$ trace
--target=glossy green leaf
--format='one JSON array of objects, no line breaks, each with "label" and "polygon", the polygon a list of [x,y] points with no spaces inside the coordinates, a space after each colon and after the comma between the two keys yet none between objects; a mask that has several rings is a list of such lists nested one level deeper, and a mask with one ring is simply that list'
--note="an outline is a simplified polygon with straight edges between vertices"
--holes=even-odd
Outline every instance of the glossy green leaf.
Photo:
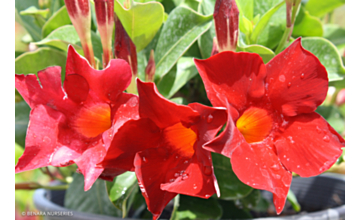
[{"label": "glossy green leaf", "polygon": [[290,203],[295,211],[298,212],[301,210],[301,207],[297,200],[296,195],[290,190],[289,190],[287,195],[287,199]]},{"label": "glossy green leaf", "polygon": [[[211,25],[209,29],[203,34],[199,37],[198,42],[200,52],[203,59],[208,59],[211,55],[213,44],[213,39],[216,35],[215,27],[214,22],[211,22]],[[214,11],[215,2],[217,2],[214,0],[202,0],[199,5],[198,12],[204,15],[212,15]]]},{"label": "glossy green leaf", "polygon": [[219,199],[218,202],[221,206],[223,210],[223,214],[221,218],[222,219],[252,219],[253,217],[248,210],[242,208],[237,206],[235,203],[235,201],[231,201],[223,200]]},{"label": "glossy green leaf", "polygon": [[49,18],[42,28],[42,37],[44,38],[50,34],[51,32],[60,27],[66,25],[71,24],[71,21],[66,8],[64,5],[62,8],[61,8]]},{"label": "glossy green leaf", "polygon": [[253,26],[251,21],[249,20],[244,16],[240,17],[239,27],[240,31],[246,35],[247,36],[251,36],[253,30]]},{"label": "glossy green leaf", "polygon": [[[69,44],[73,45],[78,52],[82,55],[83,55],[83,49],[82,51],[80,40],[76,31],[73,25],[65,25],[58,28],[52,32],[45,38],[42,40],[38,42],[35,43],[38,45],[47,45],[55,47],[67,52],[67,51]],[[103,51],[102,50],[101,40],[99,36],[93,32],[91,32],[91,38],[95,57],[101,60]]]},{"label": "glossy green leaf", "polygon": [[341,134],[342,133],[345,131],[345,118],[338,107],[334,106],[319,106],[316,111],[318,113],[322,115],[327,121],[337,132]]},{"label": "glossy green leaf", "polygon": [[15,142],[20,145],[20,146],[25,147],[25,139],[28,125],[29,119],[30,110],[31,110],[27,103],[24,101],[20,101],[22,102],[15,103]]},{"label": "glossy green leaf", "polygon": [[174,68],[166,75],[165,75],[157,85],[159,92],[167,98],[171,97],[182,87],[192,78],[198,73],[194,63],[192,57],[181,57],[177,63],[176,68]]},{"label": "glossy green leaf", "polygon": [[329,40],[335,45],[340,45],[345,44],[345,29],[337,25],[331,24],[325,24],[324,27],[324,33],[323,37]]},{"label": "glossy green leaf", "polygon": [[180,6],[188,7],[194,10],[195,11],[197,11],[200,3],[200,1],[196,0],[183,0],[182,2],[181,0]]},{"label": "glossy green leaf", "polygon": [[240,47],[236,50],[239,51],[241,51],[255,53],[259,54],[262,58],[264,63],[266,63],[270,61],[275,55],[275,53],[270,49],[261,45],[248,45],[246,46]]},{"label": "glossy green leaf", "polygon": [[66,191],[64,204],[66,208],[77,211],[90,213],[97,214],[115,216],[122,216],[120,211],[113,205],[109,199],[108,194],[106,190],[106,181],[99,179],[94,183],[91,189],[85,192],[84,189],[84,180],[83,175],[76,173],[73,176],[73,180],[69,187]]},{"label": "glossy green leaf", "polygon": [[251,209],[257,206],[259,202],[260,202],[262,197],[260,191],[257,189],[253,189],[250,194],[243,198],[239,199],[239,201],[243,207],[250,209]]},{"label": "glossy green leaf", "polygon": [[248,20],[252,21],[254,16],[253,12],[254,10],[254,1],[252,0],[245,0],[247,1],[241,0],[235,0],[236,3],[239,11],[240,17],[243,16],[245,16]]},{"label": "glossy green leaf", "polygon": [[196,219],[220,219],[222,215],[222,209],[221,207],[215,198],[210,197],[209,199],[204,199],[182,195],[180,195],[180,204],[178,208],[175,213],[174,220],[180,220],[187,219],[185,220]]},{"label": "glossy green leaf", "polygon": [[310,37],[315,36],[319,36],[319,37],[323,36],[323,28],[320,19],[314,16],[310,15],[308,11],[307,12],[303,6],[301,6],[295,22],[292,35],[296,37],[301,36],[305,37],[309,36]]},{"label": "glossy green leaf", "polygon": [[230,159],[222,155],[218,154],[212,154],[215,175],[217,179],[221,194],[220,199],[229,200],[233,200],[246,197],[253,189],[253,188],[241,182],[234,173],[231,166]]},{"label": "glossy green leaf", "polygon": [[336,8],[345,4],[345,0],[325,0],[327,1],[321,0],[309,0],[306,4],[305,6],[307,10],[308,10],[310,14],[319,17],[321,17],[328,13],[332,11]]},{"label": "glossy green leaf", "polygon": [[114,8],[116,15],[117,15],[129,36],[135,44],[137,51],[140,51],[146,47],[151,41],[154,37],[161,26],[163,22],[164,14],[164,8],[161,3],[157,2],[138,3],[134,2],[130,9],[125,9],[118,1],[114,1]]},{"label": "glossy green leaf", "polygon": [[64,79],[65,74],[66,56],[65,52],[62,52],[55,49],[42,47],[32,52],[26,52],[19,56],[15,60],[15,74],[28,74],[30,73],[37,74],[37,72],[46,68],[50,66],[62,66],[62,78]]},{"label": "glossy green leaf", "polygon": [[302,38],[302,45],[305,49],[310,51],[312,53],[319,58],[320,62],[324,65],[328,73],[328,75],[329,81],[333,81],[340,80],[343,78],[343,74],[345,74],[345,67],[343,66],[341,58],[335,46],[328,40],[324,38],[316,37],[305,37],[307,38]]},{"label": "glossy green leaf", "polygon": [[168,18],[161,31],[158,43],[155,50],[156,76],[158,78],[162,78],[165,74],[169,72],[171,68],[175,65],[178,60],[203,33],[209,29],[211,24],[212,16],[204,16],[199,14],[191,9],[179,6],[170,13]]},{"label": "glossy green leaf", "polygon": [[[256,42],[261,45],[265,46],[269,48],[274,49],[280,41],[284,31],[286,27],[286,9],[285,5],[282,5],[271,17],[268,23],[259,35]],[[254,14],[255,16],[259,14],[262,16],[268,12],[272,8],[276,5],[283,1],[281,0],[254,0]]]},{"label": "glossy green leaf", "polygon": [[123,218],[125,216],[129,209],[129,205],[130,203],[128,201],[131,194],[137,191],[137,180],[136,176],[134,172],[126,172],[116,177],[115,178],[112,182],[110,181],[106,181],[106,187],[108,195],[110,200],[118,209],[122,210],[123,214]]},{"label": "glossy green leaf", "polygon": [[270,20],[272,17],[279,9],[279,8],[286,2],[282,1],[267,11],[260,19],[256,24],[256,25],[252,33],[251,38],[250,37],[251,42],[256,43],[259,36],[266,27],[270,21]]}]

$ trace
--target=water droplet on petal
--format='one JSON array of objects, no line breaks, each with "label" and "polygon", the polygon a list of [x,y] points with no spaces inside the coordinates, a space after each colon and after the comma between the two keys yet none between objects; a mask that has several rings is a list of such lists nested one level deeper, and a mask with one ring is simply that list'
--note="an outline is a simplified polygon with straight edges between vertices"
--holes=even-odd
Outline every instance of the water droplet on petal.
[{"label": "water droplet on petal", "polygon": [[193,186],[194,189],[197,189],[197,187],[195,183]]},{"label": "water droplet on petal", "polygon": [[[136,107],[138,105],[137,98],[136,97],[132,97],[129,101],[129,106],[132,107]],[[124,107],[126,106],[125,104]]]},{"label": "water droplet on petal", "polygon": [[303,72],[300,77],[302,79],[304,79],[305,74]]},{"label": "water droplet on petal", "polygon": [[210,115],[208,115],[207,119],[207,123],[211,123],[213,121],[213,117],[210,113]]},{"label": "water droplet on petal", "polygon": [[143,162],[146,163],[148,162],[146,158],[144,157],[142,157]]},{"label": "water droplet on petal", "polygon": [[316,129],[319,134],[322,132],[321,127],[320,129],[317,125]]},{"label": "water droplet on petal", "polygon": [[182,180],[185,180],[189,178],[189,175],[185,173],[185,174],[182,175]]},{"label": "water droplet on petal", "polygon": [[288,82],[287,86],[290,87],[292,85],[291,82]]},{"label": "water droplet on petal", "polygon": [[329,136],[327,135],[326,136],[325,135],[323,139],[325,142],[329,142],[330,140]]},{"label": "water droplet on petal", "polygon": [[279,78],[280,83],[281,82],[285,82],[286,79],[284,75],[280,75]]}]

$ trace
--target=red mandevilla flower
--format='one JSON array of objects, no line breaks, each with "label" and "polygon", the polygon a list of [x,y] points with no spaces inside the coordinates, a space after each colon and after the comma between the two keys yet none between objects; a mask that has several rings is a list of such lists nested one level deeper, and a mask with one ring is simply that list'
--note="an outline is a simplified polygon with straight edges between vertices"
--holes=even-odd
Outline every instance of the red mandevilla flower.
[{"label": "red mandevilla flower", "polygon": [[345,141],[321,116],[313,111],[322,103],[326,96],[328,85],[328,79],[326,70],[316,56],[302,48],[299,38],[295,42],[265,65],[259,55],[245,52],[236,53],[230,51],[222,52],[205,60],[199,60],[195,59],[195,63],[204,82],[208,97],[214,106],[225,106],[228,110],[228,120],[224,132],[204,146],[207,149],[230,157],[233,170],[241,181],[255,188],[267,190],[273,193],[273,198],[277,213],[281,212],[284,206],[292,178],[290,170],[304,177],[317,175],[331,167],[342,153]]},{"label": "red mandevilla flower", "polygon": [[57,66],[48,68],[38,72],[39,82],[35,74],[23,75],[15,75],[15,86],[24,99],[31,106],[30,120],[26,138],[25,151],[15,168],[15,173],[51,165],[59,167],[69,165],[75,162],[85,177],[85,190],[88,190],[104,169],[95,166],[105,155],[113,134],[126,120],[138,117],[138,109],[131,106],[139,101],[137,96],[123,92],[129,84],[131,79],[131,73],[129,65],[123,60],[112,60],[106,69],[99,71],[92,68],[87,61],[83,58],[70,46],[68,52],[65,81],[62,88],[61,83],[61,68]]},{"label": "red mandevilla flower", "polygon": [[130,120],[123,125],[116,134],[105,158],[99,165],[105,168],[104,175],[117,175],[125,171],[135,171],[141,190],[149,209],[153,214],[153,219],[158,219],[167,203],[179,193],[204,198],[208,198],[215,193],[219,194],[218,188],[212,165],[211,153],[203,149],[202,145],[214,138],[217,133],[226,121],[226,109],[208,107],[194,102],[188,106],[179,105],[169,101],[159,94],[154,83],[144,83],[137,79],[137,85],[139,96],[139,112],[140,118],[136,120]]}]

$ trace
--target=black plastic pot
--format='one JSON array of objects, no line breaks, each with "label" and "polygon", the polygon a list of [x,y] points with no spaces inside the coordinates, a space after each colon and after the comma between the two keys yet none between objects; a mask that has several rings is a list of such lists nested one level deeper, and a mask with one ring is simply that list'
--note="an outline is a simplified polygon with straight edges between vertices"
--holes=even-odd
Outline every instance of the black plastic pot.
[{"label": "black plastic pot", "polygon": [[[302,212],[295,215],[287,216],[268,217],[254,218],[257,220],[276,220],[280,219],[303,220],[345,220],[345,179],[344,175],[326,173],[315,177],[305,178],[296,177],[292,180],[291,188],[302,208]],[[54,213],[55,211],[64,215],[45,215],[43,220],[62,220],[66,219],[77,220],[118,220],[119,218],[94,214],[73,211],[63,207],[64,201],[65,191],[50,191],[42,189],[37,189],[33,197],[36,208],[40,211]],[[271,193],[264,192],[263,196],[271,200]],[[65,213],[68,216],[64,216]]]}]

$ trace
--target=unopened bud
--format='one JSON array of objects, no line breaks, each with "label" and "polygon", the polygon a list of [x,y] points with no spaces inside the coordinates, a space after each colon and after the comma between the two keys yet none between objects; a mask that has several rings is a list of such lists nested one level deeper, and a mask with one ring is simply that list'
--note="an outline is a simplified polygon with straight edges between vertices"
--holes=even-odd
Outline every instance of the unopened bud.
[{"label": "unopened bud", "polygon": [[213,15],[215,23],[216,36],[218,42],[219,52],[225,51],[227,50],[232,51],[236,51],[237,44],[239,31],[239,11],[236,4],[235,0],[216,0],[214,13]]},{"label": "unopened bud", "polygon": [[151,50],[148,63],[145,70],[146,77],[146,81],[149,82],[153,82],[154,80],[155,73],[156,69],[155,65],[154,52],[155,51]]},{"label": "unopened bud", "polygon": [[91,38],[91,20],[90,5],[89,0],[65,0],[65,4],[70,18],[79,36],[84,53],[85,57],[89,62],[91,66],[96,67]]}]

